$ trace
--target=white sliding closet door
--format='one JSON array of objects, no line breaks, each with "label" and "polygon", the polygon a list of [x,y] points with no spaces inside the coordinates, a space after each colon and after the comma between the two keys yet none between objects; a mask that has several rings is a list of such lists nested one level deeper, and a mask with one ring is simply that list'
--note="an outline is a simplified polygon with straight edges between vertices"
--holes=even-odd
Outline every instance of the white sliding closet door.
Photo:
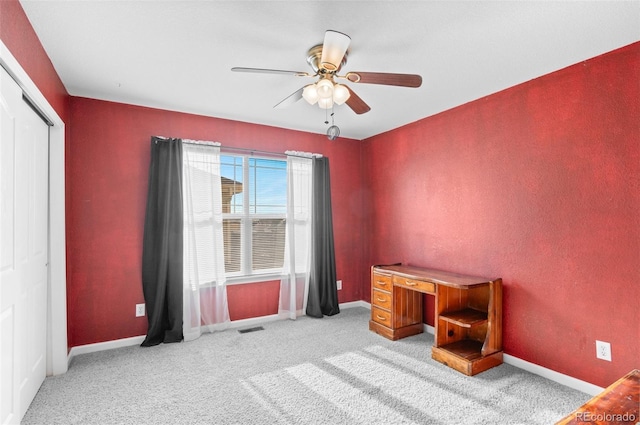
[{"label": "white sliding closet door", "polygon": [[22,98],[22,90],[4,69],[0,66],[0,423],[19,423],[45,378],[46,370],[46,346],[48,263],[48,165],[49,129],[47,125]]}]

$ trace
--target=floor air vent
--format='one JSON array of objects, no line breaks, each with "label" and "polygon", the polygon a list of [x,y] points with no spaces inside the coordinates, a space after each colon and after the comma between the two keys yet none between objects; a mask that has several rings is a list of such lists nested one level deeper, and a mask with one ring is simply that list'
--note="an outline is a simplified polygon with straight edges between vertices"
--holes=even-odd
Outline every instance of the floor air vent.
[{"label": "floor air vent", "polygon": [[238,330],[238,332],[242,334],[252,332],[264,330],[265,329],[261,326],[256,326],[258,327],[255,327],[243,329]]}]

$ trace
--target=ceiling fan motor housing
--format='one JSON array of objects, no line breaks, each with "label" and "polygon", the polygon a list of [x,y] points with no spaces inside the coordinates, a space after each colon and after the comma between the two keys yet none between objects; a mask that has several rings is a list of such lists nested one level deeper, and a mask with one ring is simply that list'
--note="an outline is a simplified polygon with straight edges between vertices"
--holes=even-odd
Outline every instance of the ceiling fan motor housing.
[{"label": "ceiling fan motor housing", "polygon": [[317,74],[330,74],[332,75],[338,72],[347,62],[348,50],[344,55],[342,59],[341,63],[338,64],[337,68],[331,64],[325,64],[321,63],[321,60],[323,48],[323,44],[318,44],[309,49],[307,55],[307,62],[311,67],[313,71]]}]

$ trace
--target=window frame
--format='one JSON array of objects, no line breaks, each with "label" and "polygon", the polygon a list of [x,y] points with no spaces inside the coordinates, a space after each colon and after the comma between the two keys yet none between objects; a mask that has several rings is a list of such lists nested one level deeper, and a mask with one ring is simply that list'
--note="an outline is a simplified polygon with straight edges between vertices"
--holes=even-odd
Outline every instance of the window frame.
[{"label": "window frame", "polygon": [[[253,222],[257,219],[282,219],[285,223],[285,232],[286,232],[287,210],[287,185],[286,176],[288,165],[286,159],[270,157],[265,155],[259,155],[225,152],[220,152],[221,160],[221,168],[224,164],[237,166],[237,159],[241,158],[242,172],[242,212],[231,212],[235,209],[233,204],[230,204],[230,212],[221,214],[224,220],[239,220],[241,229],[240,248],[240,271],[228,272],[225,268],[225,274],[228,284],[237,284],[276,280],[280,279],[284,264],[284,249],[283,253],[283,266],[278,268],[260,269],[253,269],[252,265],[253,233]],[[251,181],[251,159],[258,160],[277,161],[282,163],[285,174],[284,198],[283,213],[259,213],[250,211],[258,208],[251,204],[251,194],[256,192],[255,181]],[[233,161],[227,161],[225,157],[233,158]],[[223,175],[221,170],[221,177],[232,178]],[[225,243],[225,254],[227,248]]]}]

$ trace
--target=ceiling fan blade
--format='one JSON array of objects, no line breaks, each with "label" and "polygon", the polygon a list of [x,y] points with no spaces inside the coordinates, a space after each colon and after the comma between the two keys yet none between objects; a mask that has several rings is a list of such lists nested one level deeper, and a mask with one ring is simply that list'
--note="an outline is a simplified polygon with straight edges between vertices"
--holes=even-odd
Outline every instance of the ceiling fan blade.
[{"label": "ceiling fan blade", "polygon": [[302,92],[303,94],[304,87],[303,87],[298,90],[287,97],[274,106],[274,108],[285,108],[295,103],[302,98]]},{"label": "ceiling fan blade", "polygon": [[320,67],[328,71],[336,71],[341,67],[343,59],[350,43],[351,38],[347,35],[337,31],[327,30],[325,35],[320,63]]},{"label": "ceiling fan blade", "polygon": [[293,71],[283,70],[269,69],[255,68],[237,67],[233,67],[230,71],[237,72],[257,73],[278,74],[283,74],[307,77],[314,76],[306,72]]},{"label": "ceiling fan blade", "polygon": [[357,95],[348,87],[347,88],[351,94],[345,103],[357,114],[362,114],[368,112],[371,108]]},{"label": "ceiling fan blade", "polygon": [[412,74],[383,73],[367,72],[348,72],[345,77],[351,82],[356,83],[361,83],[411,87],[416,88],[421,86],[422,82],[422,78],[420,75]]}]

